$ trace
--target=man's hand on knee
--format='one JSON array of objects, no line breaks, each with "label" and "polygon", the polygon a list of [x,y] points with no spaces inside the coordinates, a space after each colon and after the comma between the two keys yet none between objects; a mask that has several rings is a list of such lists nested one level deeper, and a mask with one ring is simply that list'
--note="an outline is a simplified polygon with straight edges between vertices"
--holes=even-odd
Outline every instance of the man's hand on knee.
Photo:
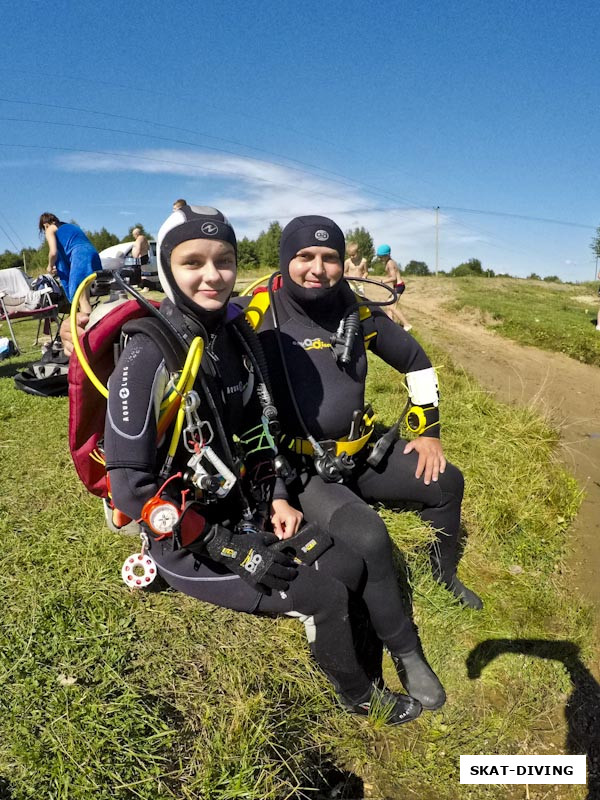
[{"label": "man's hand on knee", "polygon": [[441,443],[439,439],[431,437],[420,437],[406,444],[403,453],[407,454],[414,451],[419,455],[415,476],[418,480],[423,475],[425,485],[429,485],[432,481],[437,481],[440,474],[444,472],[446,467],[446,461]]}]

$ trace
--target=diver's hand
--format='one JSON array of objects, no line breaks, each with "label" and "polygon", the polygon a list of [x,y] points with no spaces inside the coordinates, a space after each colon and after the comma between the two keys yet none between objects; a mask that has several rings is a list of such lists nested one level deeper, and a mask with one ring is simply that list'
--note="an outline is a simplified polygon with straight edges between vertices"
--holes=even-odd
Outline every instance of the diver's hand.
[{"label": "diver's hand", "polygon": [[425,484],[428,485],[433,481],[437,481],[440,474],[444,472],[446,467],[446,461],[440,440],[436,438],[422,436],[406,444],[403,453],[407,454],[413,451],[417,452],[419,457],[415,476],[418,480],[423,474]]},{"label": "diver's hand", "polygon": [[272,546],[278,541],[273,534],[252,528],[241,533],[233,532],[220,525],[214,525],[204,537],[206,550],[211,559],[227,566],[230,571],[238,575],[252,587],[263,593],[268,593],[272,590],[287,591],[289,584],[297,575],[297,568],[291,558]]},{"label": "diver's hand", "polygon": [[[60,337],[63,344],[65,355],[70,356],[73,352],[74,348],[72,335],[71,334],[70,319],[68,318],[63,321],[60,327]],[[77,334],[79,338],[83,335],[85,328],[89,321],[89,315],[82,312],[77,312],[76,316]]]},{"label": "diver's hand", "polygon": [[277,499],[272,501],[270,518],[274,533],[279,539],[287,539],[293,536],[298,530],[303,519],[303,514],[299,511],[291,506],[285,499]]}]

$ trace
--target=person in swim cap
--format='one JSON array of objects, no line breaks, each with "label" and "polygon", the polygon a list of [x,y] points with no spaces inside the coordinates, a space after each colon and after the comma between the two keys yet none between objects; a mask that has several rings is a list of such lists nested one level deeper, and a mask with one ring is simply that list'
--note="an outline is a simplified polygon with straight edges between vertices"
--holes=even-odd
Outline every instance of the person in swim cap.
[{"label": "person in swim cap", "polygon": [[[184,446],[179,446],[169,474],[174,477],[165,491],[173,506],[181,509],[183,491],[207,524],[195,540],[173,550],[171,538],[150,537],[150,552],[163,578],[174,588],[200,600],[239,611],[276,615],[295,613],[314,618],[314,633],[310,645],[313,655],[333,683],[344,707],[355,714],[367,714],[372,703],[390,706],[389,724],[401,724],[417,717],[422,707],[416,699],[376,686],[356,657],[348,609],[349,591],[357,592],[363,580],[365,563],[345,547],[311,528],[307,549],[322,547],[317,569],[312,565],[297,566],[277,544],[282,539],[292,548],[304,516],[289,504],[283,479],[277,479],[279,490],[274,492],[274,452],[267,436],[257,436],[257,430],[263,431],[264,395],[269,389],[259,365],[262,356],[240,313],[228,304],[235,284],[237,243],[234,230],[223,214],[214,208],[185,206],[173,213],[162,225],[157,236],[158,272],[167,297],[161,304],[161,312],[189,344],[198,333],[206,339],[205,372],[193,385],[200,399],[201,429],[210,441],[199,443],[193,454]],[[162,351],[146,333],[135,333],[129,340],[110,379],[104,447],[114,506],[132,519],[144,518],[144,509],[153,501],[166,477],[161,471],[161,452],[157,445],[157,413],[170,378]],[[212,451],[237,479],[229,493],[213,495],[190,482],[190,476]],[[235,438],[241,443],[252,441],[244,455],[245,479],[230,460]],[[229,446],[218,439],[221,424]],[[207,462],[213,475],[217,461]]]},{"label": "person in swim cap", "polygon": [[391,258],[391,250],[390,246],[386,244],[382,244],[376,249],[376,257],[384,263],[385,276],[382,282],[394,288],[399,299],[394,306],[385,306],[384,310],[390,318],[403,326],[405,331],[410,331],[412,327],[400,309],[399,300],[406,288],[399,269],[397,262]]}]

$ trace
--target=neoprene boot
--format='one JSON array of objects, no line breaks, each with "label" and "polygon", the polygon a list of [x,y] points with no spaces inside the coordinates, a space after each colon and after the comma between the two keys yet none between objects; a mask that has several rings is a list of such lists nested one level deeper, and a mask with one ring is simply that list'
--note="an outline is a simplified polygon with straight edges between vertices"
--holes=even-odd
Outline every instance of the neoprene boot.
[{"label": "neoprene boot", "polygon": [[465,607],[475,610],[481,610],[483,607],[483,601],[478,595],[463,584],[458,578],[455,573],[448,581],[440,580],[438,582],[445,586]]},{"label": "neoprene boot", "polygon": [[446,700],[445,691],[441,683],[427,662],[420,646],[414,650],[404,654],[399,654],[391,656],[402,684],[410,696],[418,700],[424,709],[435,710],[443,706]]},{"label": "neoprene boot", "polygon": [[414,720],[421,714],[422,706],[420,702],[414,698],[400,693],[393,692],[385,687],[381,688],[373,684],[369,690],[362,698],[354,699],[349,697],[341,692],[336,693],[343,707],[351,713],[366,716],[372,711],[376,713],[385,712],[387,725],[400,725]]},{"label": "neoprene boot", "polygon": [[458,556],[445,553],[443,558],[440,549],[440,545],[434,544],[430,550],[430,562],[434,578],[439,584],[443,586],[457,598],[461,604],[468,608],[475,610],[481,610],[483,607],[483,602],[477,594],[465,586],[458,578],[456,572],[456,565],[458,561]]}]

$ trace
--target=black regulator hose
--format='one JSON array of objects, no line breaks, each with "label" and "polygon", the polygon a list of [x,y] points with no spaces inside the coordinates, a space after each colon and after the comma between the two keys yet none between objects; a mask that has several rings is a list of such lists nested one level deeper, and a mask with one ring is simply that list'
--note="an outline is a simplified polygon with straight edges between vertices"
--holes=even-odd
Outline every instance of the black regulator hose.
[{"label": "black regulator hose", "polygon": [[268,376],[268,372],[265,354],[256,334],[242,314],[234,320],[233,329],[254,368],[257,380],[257,392],[263,413],[268,423],[271,434],[275,436],[279,436],[281,429],[278,419],[278,413],[273,399]]},{"label": "black regulator hose", "polygon": [[356,309],[347,316],[345,321],[344,330],[343,351],[340,357],[341,364],[350,364],[355,337],[358,335],[360,327],[360,319],[358,310]]}]

